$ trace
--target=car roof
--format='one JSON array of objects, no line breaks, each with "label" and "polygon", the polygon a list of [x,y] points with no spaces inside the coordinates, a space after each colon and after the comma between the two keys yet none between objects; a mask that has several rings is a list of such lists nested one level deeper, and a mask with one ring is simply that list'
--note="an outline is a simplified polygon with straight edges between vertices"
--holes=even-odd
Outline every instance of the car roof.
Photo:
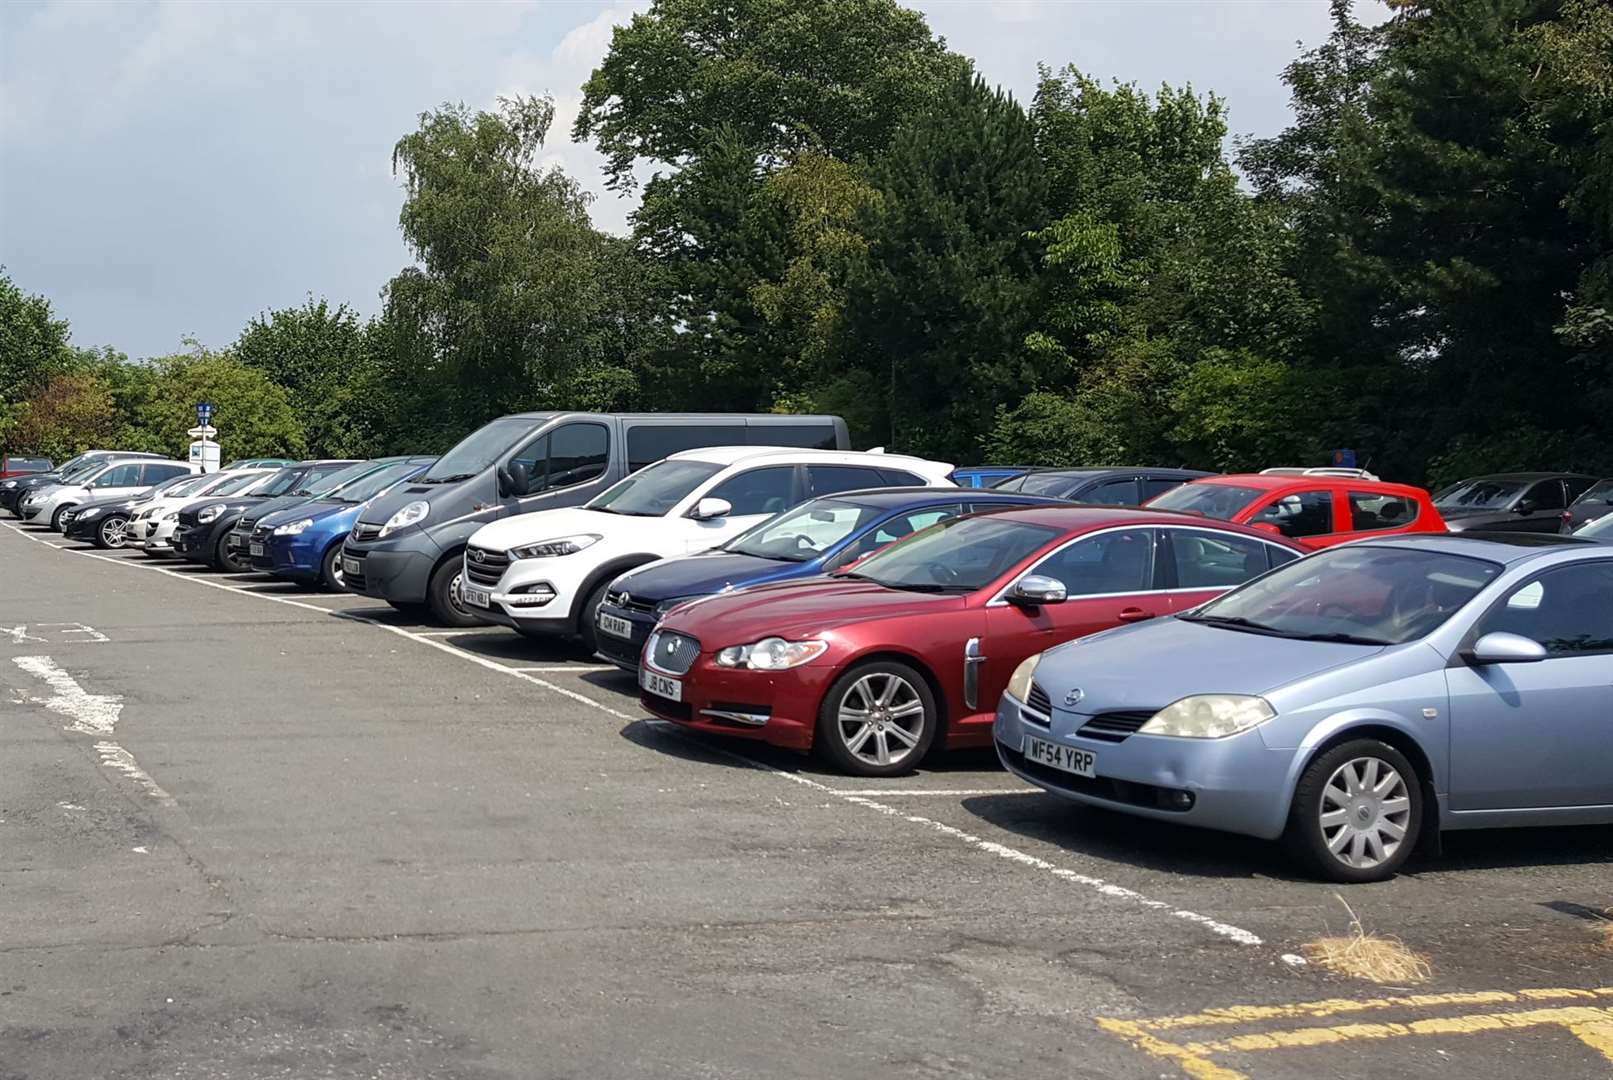
[{"label": "car roof", "polygon": [[1229,486],[1251,488],[1262,491],[1276,491],[1293,488],[1335,488],[1346,487],[1359,492],[1407,495],[1414,497],[1427,496],[1424,489],[1394,482],[1355,477],[1317,474],[1309,475],[1290,473],[1243,473],[1207,476],[1191,481],[1192,484]]},{"label": "car roof", "polygon": [[1270,532],[1202,515],[1141,507],[1124,507],[1055,503],[1046,505],[988,510],[974,516],[1009,517],[1015,520],[1071,532],[1078,532],[1120,525],[1174,525],[1237,533],[1296,550],[1302,550],[1293,540]]},{"label": "car roof", "polygon": [[816,497],[811,501],[834,500],[877,509],[898,509],[916,503],[965,501],[976,504],[1000,503],[1006,506],[1042,505],[1065,506],[1070,505],[1057,497],[998,491],[989,488],[977,489],[956,487],[914,486],[859,489],[837,492]]},{"label": "car roof", "polygon": [[678,451],[664,460],[695,460],[727,466],[742,462],[763,461],[773,459],[785,459],[792,462],[854,465],[876,468],[887,462],[891,468],[942,467],[942,476],[953,468],[948,464],[906,455],[856,451],[818,450],[777,446],[715,446]]},{"label": "car roof", "polygon": [[1464,478],[1448,486],[1483,481],[1509,481],[1528,482],[1556,478],[1598,479],[1593,474],[1553,471],[1535,471],[1533,472],[1516,472],[1483,474]]},{"label": "car roof", "polygon": [[291,468],[330,464],[355,464],[365,459],[305,459],[288,466],[282,466],[282,468]]},{"label": "car roof", "polygon": [[1371,546],[1390,546],[1428,550],[1510,564],[1534,559],[1573,548],[1608,548],[1605,544],[1590,538],[1552,533],[1477,532],[1398,534],[1354,542],[1346,547]]}]

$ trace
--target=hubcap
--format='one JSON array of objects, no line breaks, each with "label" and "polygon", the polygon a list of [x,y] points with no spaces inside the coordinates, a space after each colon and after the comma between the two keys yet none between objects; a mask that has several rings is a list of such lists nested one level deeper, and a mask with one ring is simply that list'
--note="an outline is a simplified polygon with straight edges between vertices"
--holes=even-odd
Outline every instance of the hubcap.
[{"label": "hubcap", "polygon": [[908,681],[897,675],[884,673],[872,673],[857,680],[842,697],[837,713],[837,728],[844,747],[855,757],[868,763],[883,766],[899,763],[910,755],[918,745],[926,722],[924,705],[916,690]]},{"label": "hubcap", "polygon": [[462,573],[456,573],[451,580],[449,591],[449,600],[452,607],[458,612],[462,614],[468,613],[462,594]]},{"label": "hubcap", "polygon": [[109,547],[114,548],[120,547],[125,543],[127,528],[127,520],[119,518],[114,518],[102,526],[103,538]]},{"label": "hubcap", "polygon": [[1343,763],[1332,775],[1323,789],[1319,821],[1328,850],[1343,864],[1358,869],[1374,868],[1393,856],[1404,840],[1410,823],[1411,805],[1405,780],[1393,766],[1378,757],[1362,757]]}]

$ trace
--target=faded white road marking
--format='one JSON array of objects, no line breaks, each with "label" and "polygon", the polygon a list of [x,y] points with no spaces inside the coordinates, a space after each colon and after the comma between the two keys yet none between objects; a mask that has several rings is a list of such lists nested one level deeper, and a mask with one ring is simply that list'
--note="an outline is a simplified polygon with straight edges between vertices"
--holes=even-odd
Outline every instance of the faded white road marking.
[{"label": "faded white road marking", "polygon": [[84,690],[73,677],[63,670],[49,656],[25,656],[12,658],[15,665],[46,682],[54,693],[51,697],[36,700],[49,710],[73,720],[64,730],[78,733],[104,735],[113,733],[122,705],[122,696],[91,694]]},{"label": "faded white road marking", "polygon": [[[848,795],[812,779],[782,770],[701,740],[701,747],[751,768],[774,775],[874,812],[930,828],[975,849],[1049,874],[1055,878],[1090,889],[1106,897],[1130,902],[1203,927],[1216,935],[1244,946],[1261,946],[1263,940],[1252,932],[1186,909],[1176,908],[1127,888],[1068,869],[1010,847],[921,816],[909,814],[862,796]],[[76,549],[71,553],[162,573],[175,578],[370,625],[461,658],[485,668],[526,681],[615,718],[643,723],[684,734],[677,725],[633,716],[523,670],[499,664],[477,654],[431,637],[346,611],[333,611],[284,597],[258,593],[153,566],[144,565]],[[8,525],[21,536],[29,535]]]},{"label": "faded white road marking", "polygon": [[848,790],[836,789],[836,794],[843,796],[883,797],[976,797],[1042,794],[1041,789],[1027,788],[1005,789],[894,789],[890,790],[872,789]]},{"label": "faded white road marking", "polygon": [[81,622],[37,623],[40,628],[55,628],[58,637],[64,638],[76,637],[84,643],[105,643],[110,640],[105,634]]},{"label": "faded white road marking", "polygon": [[95,743],[95,748],[101,756],[103,766],[121,772],[140,786],[154,799],[166,805],[176,805],[173,797],[155,782],[139,765],[133,755],[117,743],[105,741]]},{"label": "faded white road marking", "polygon": [[27,633],[27,624],[10,627],[0,627],[0,632],[8,636],[11,644],[37,643],[44,644],[48,643],[45,638],[34,636]]},{"label": "faded white road marking", "polygon": [[[0,634],[10,639],[9,644],[37,643],[48,644],[104,643],[109,640],[106,635],[80,622],[48,622],[5,627],[0,627]],[[34,632],[28,633],[31,626]]]}]

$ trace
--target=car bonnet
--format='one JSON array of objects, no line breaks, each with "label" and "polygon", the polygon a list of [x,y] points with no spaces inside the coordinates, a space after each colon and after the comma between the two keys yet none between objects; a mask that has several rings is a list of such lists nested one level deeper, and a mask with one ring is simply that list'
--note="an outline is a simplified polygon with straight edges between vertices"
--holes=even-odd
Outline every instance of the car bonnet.
[{"label": "car bonnet", "polygon": [[708,595],[746,586],[801,571],[805,564],[726,552],[716,552],[657,561],[622,576],[615,587],[628,591],[645,600],[658,601],[680,597]]},{"label": "car bonnet", "polygon": [[869,621],[931,615],[955,611],[965,602],[961,595],[922,593],[890,589],[865,580],[829,577],[767,585],[710,597],[678,609],[665,620],[667,627],[688,633],[715,647],[773,636],[792,638],[833,634],[836,630]]}]

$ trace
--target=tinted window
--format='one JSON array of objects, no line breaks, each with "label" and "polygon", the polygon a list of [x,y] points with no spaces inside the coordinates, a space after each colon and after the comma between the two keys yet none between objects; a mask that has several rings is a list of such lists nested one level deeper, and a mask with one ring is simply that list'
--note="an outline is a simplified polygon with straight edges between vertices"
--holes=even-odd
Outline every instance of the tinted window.
[{"label": "tinted window", "polygon": [[1568,477],[1563,480],[1567,491],[1567,497],[1570,503],[1578,499],[1584,492],[1597,483],[1593,479],[1586,477]]},{"label": "tinted window", "polygon": [[1058,536],[1059,531],[1045,526],[988,517],[951,519],[906,542],[893,545],[872,554],[851,573],[892,587],[924,592],[971,592],[990,584]]},{"label": "tinted window", "polygon": [[1333,498],[1330,491],[1313,490],[1283,496],[1265,505],[1250,519],[1250,523],[1275,525],[1283,535],[1294,538],[1321,535],[1333,532]]},{"label": "tinted window", "polygon": [[369,500],[419,470],[419,465],[405,462],[398,462],[381,467],[353,480],[329,493],[329,498],[346,503],[360,503]]},{"label": "tinted window", "polygon": [[376,467],[374,463],[366,461],[354,463],[335,462],[312,465],[301,480],[288,494],[295,495],[322,495],[367,473]]},{"label": "tinted window", "polygon": [[837,555],[837,563],[843,565],[949,518],[954,517],[963,512],[961,503],[942,507],[935,507],[896,515],[880,524],[859,538]]},{"label": "tinted window", "polygon": [[604,425],[590,423],[570,423],[559,428],[549,434],[549,469],[546,487],[555,488],[570,486],[596,479],[605,474],[608,459],[609,431]]},{"label": "tinted window", "polygon": [[1351,491],[1349,495],[1352,531],[1372,531],[1402,527],[1415,520],[1418,515],[1418,502],[1413,498],[1394,495]]},{"label": "tinted window", "polygon": [[1105,532],[1070,544],[1038,563],[1029,573],[1051,577],[1063,583],[1071,596],[1131,593],[1148,590],[1152,585],[1154,556],[1154,530],[1145,528]]},{"label": "tinted window", "polygon": [[1206,516],[1226,520],[1234,518],[1260,494],[1260,489],[1229,484],[1188,482],[1176,487],[1152,500],[1149,505],[1154,508],[1200,513]]},{"label": "tinted window", "polygon": [[697,487],[720,471],[723,466],[714,463],[691,460],[660,461],[618,482],[586,505],[590,508],[634,516],[662,516]]},{"label": "tinted window", "polygon": [[740,473],[719,484],[708,493],[706,497],[724,499],[732,505],[731,514],[738,516],[780,513],[794,504],[794,466],[769,466]]},{"label": "tinted window", "polygon": [[1167,530],[1171,548],[1177,587],[1187,589],[1212,588],[1227,588],[1241,584],[1269,569],[1268,552],[1274,550],[1271,546],[1250,538],[1186,529]]},{"label": "tinted window", "polygon": [[1531,486],[1524,498],[1533,504],[1532,509],[1538,511],[1564,509],[1565,503],[1563,484],[1558,478],[1538,482]]},{"label": "tinted window", "polygon": [[1599,562],[1569,566],[1550,571],[1513,591],[1502,605],[1487,615],[1478,628],[1479,634],[1500,631],[1522,635],[1543,644],[1553,657],[1613,650],[1613,563]]},{"label": "tinted window", "polygon": [[206,494],[210,496],[224,496],[238,493],[262,481],[264,477],[260,474],[247,474],[230,478],[206,490]]},{"label": "tinted window", "polygon": [[858,489],[888,486],[878,470],[871,468],[825,465],[809,465],[807,469],[809,493],[814,497]]},{"label": "tinted window", "polygon": [[1032,472],[997,485],[998,490],[1015,491],[1057,497],[1067,497],[1072,490],[1085,481],[1085,475],[1053,472],[1036,473]]},{"label": "tinted window", "polygon": [[[776,446],[830,450],[839,449],[834,425],[826,423],[760,423],[752,421],[747,428],[747,445]],[[707,443],[698,445],[720,445]]]},{"label": "tinted window", "polygon": [[148,484],[154,483],[177,476],[186,474],[190,471],[187,467],[176,464],[146,465],[141,482]]},{"label": "tinted window", "polygon": [[1576,502],[1582,504],[1597,504],[1606,505],[1613,504],[1613,480],[1601,480],[1592,485],[1577,498]]},{"label": "tinted window", "polygon": [[629,427],[625,436],[629,471],[635,471],[684,450],[730,445],[745,445],[746,431],[740,424],[714,424],[694,426],[641,424]]},{"label": "tinted window", "polygon": [[1164,493],[1182,485],[1185,481],[1178,479],[1144,478],[1142,482],[1142,497],[1145,502],[1155,498]]},{"label": "tinted window", "polygon": [[1136,483],[1132,478],[1112,480],[1077,493],[1072,497],[1078,502],[1091,504],[1127,506],[1136,504],[1137,494]]},{"label": "tinted window", "polygon": [[142,466],[136,463],[111,466],[105,470],[91,482],[90,486],[99,488],[116,487],[128,487],[138,485]]},{"label": "tinted window", "polygon": [[[886,468],[879,470],[885,484],[889,486],[930,486],[924,478],[908,472]],[[980,486],[976,484],[972,486]]]}]

